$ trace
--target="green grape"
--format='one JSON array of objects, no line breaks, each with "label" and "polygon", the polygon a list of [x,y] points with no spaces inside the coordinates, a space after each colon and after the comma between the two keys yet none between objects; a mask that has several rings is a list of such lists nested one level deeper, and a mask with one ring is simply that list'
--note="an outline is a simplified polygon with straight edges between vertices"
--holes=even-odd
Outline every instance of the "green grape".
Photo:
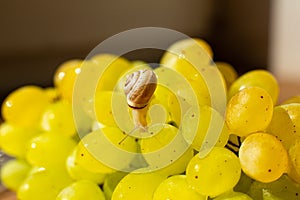
[{"label": "green grape", "polygon": [[131,65],[130,66],[131,63],[126,59],[125,58],[110,54],[99,54],[91,58],[91,61],[93,61],[101,72],[101,77],[100,75],[97,87],[97,91],[102,90],[114,90],[117,84],[118,80],[123,73],[130,69]]},{"label": "green grape", "polygon": [[73,116],[71,103],[70,105],[67,101],[57,101],[57,102],[50,104],[45,110],[43,114],[41,122],[41,126],[45,131],[49,131],[54,133],[63,134],[69,136],[74,136],[76,132],[76,129]]},{"label": "green grape", "polygon": [[241,192],[239,192],[229,191],[231,192],[227,192],[213,199],[214,200],[254,200],[246,194]]},{"label": "green grape", "polygon": [[187,181],[190,186],[198,192],[203,195],[214,197],[230,190],[237,184],[240,178],[241,172],[241,168],[240,163],[238,157],[234,153],[227,149],[223,147],[214,147],[205,158],[201,158],[199,154],[195,155],[191,160],[188,165],[186,171]]},{"label": "green grape", "polygon": [[73,92],[73,87],[74,89],[75,82],[78,76],[81,72],[81,65],[85,63],[85,61],[79,60],[71,60],[60,65],[56,71],[54,77],[54,85],[57,89],[58,93],[61,97],[63,99],[69,102],[72,102]]},{"label": "green grape", "polygon": [[242,172],[240,179],[238,183],[234,188],[234,191],[245,193],[247,193],[248,192],[251,185],[254,181],[253,179],[252,179],[244,173]]},{"label": "green grape", "polygon": [[266,130],[267,132],[272,134],[278,138],[287,150],[291,147],[295,140],[300,137],[300,135],[294,133],[297,133],[295,126],[287,110],[281,105],[275,107],[274,106],[272,119],[269,125]]},{"label": "green grape", "polygon": [[151,170],[158,170],[167,174],[168,175],[178,174],[184,172],[187,165],[189,161],[193,156],[193,149],[189,148],[180,131],[175,127],[168,124],[164,124],[156,126],[150,126],[147,132],[143,133],[147,137],[141,138],[140,144],[141,152],[149,165],[148,168]]},{"label": "green grape", "polygon": [[152,200],[153,195],[155,190],[161,182],[167,177],[163,175],[158,173],[152,173],[154,172],[150,173],[131,173],[127,175],[119,182],[114,191],[112,195],[112,200],[122,200],[135,199]]},{"label": "green grape", "polygon": [[127,175],[127,173],[119,171],[108,175],[107,176],[104,181],[103,187],[103,191],[105,195],[106,199],[111,199],[114,191],[119,182]]},{"label": "green grape", "polygon": [[53,77],[53,82],[55,87],[58,88],[60,87],[67,73],[70,73],[70,71],[75,70],[73,69],[80,65],[81,65],[82,61],[81,60],[73,59],[74,60],[69,60],[65,62],[64,62],[58,66]]},{"label": "green grape", "polygon": [[79,180],[89,180],[94,182],[98,184],[103,184],[103,183],[106,178],[106,174],[100,173],[94,173],[87,170],[82,167],[81,167],[79,163],[75,162],[75,158],[77,149],[75,146],[75,148],[72,152],[68,157],[66,161],[66,168],[71,178],[78,181]]},{"label": "green grape", "polygon": [[67,157],[71,152],[76,145],[74,140],[64,135],[60,135],[52,132],[47,132],[49,133],[44,133],[36,137],[32,138],[28,145],[26,156],[27,161],[32,165],[35,166],[50,168],[65,168],[65,162]]},{"label": "green grape", "polygon": [[226,83],[227,88],[229,88],[236,79],[237,79],[238,75],[235,69],[229,64],[225,62],[215,62],[215,64],[223,76]]},{"label": "green grape", "polygon": [[269,183],[264,183],[257,181],[253,182],[248,193],[253,199],[258,200],[284,200],[288,199],[289,200],[293,200],[300,199],[300,185],[292,181],[287,175],[283,175],[281,178],[273,182]]},{"label": "green grape", "polygon": [[31,168],[31,167],[28,163],[23,160],[15,159],[13,159],[8,161],[1,166],[1,181],[4,186],[9,189],[13,191],[17,191],[19,187],[27,176]]},{"label": "green grape", "polygon": [[226,114],[226,122],[228,127],[231,132],[239,136],[245,136],[251,133],[265,130],[268,126],[272,118],[273,110],[273,103],[271,98],[269,94],[265,90],[258,87],[250,87],[240,91],[236,95],[231,98],[228,104]]},{"label": "green grape", "polygon": [[297,139],[294,143],[290,148],[288,151],[289,156],[290,160],[290,169],[288,173],[290,177],[300,184],[300,139]]},{"label": "green grape", "polygon": [[293,96],[284,101],[282,104],[287,104],[296,103],[300,103],[300,95],[296,95],[298,96]]},{"label": "green grape", "polygon": [[281,142],[274,136],[268,133],[258,132],[259,133],[254,133],[246,137],[247,138],[243,141],[239,151],[239,157],[243,172],[253,179],[263,182],[271,182],[277,180],[283,173],[287,172],[288,163],[288,159],[287,152]]},{"label": "green grape", "polygon": [[8,95],[4,101],[2,105],[2,116],[5,121],[13,125],[31,127],[37,125],[45,108],[47,107],[50,102],[48,97],[45,91],[41,88],[37,86],[24,86],[19,88]]},{"label": "green grape", "polygon": [[207,200],[206,196],[204,196],[198,193],[194,190],[187,184],[186,177],[185,175],[174,175],[176,176],[172,176],[161,182],[155,191],[153,196],[153,200],[164,200],[168,199],[177,200],[187,199],[192,200]]},{"label": "green grape", "polygon": [[277,81],[275,77],[269,72],[265,70],[253,70],[239,77],[231,86],[229,90],[229,95],[228,93],[229,98],[233,97],[239,91],[246,88],[256,86],[254,87],[259,87],[267,91],[272,98],[274,104],[277,104],[279,92],[279,86]]},{"label": "green grape", "polygon": [[217,141],[216,146],[225,146],[229,138],[229,134],[227,126],[223,118],[219,112],[209,106],[200,106],[199,109],[192,107],[183,118],[182,127],[182,131],[183,135],[186,140],[195,150],[199,151],[205,140],[206,135],[209,134],[219,138]]},{"label": "green grape", "polygon": [[73,181],[68,175],[66,171],[62,169],[60,170],[51,170],[43,168],[38,168],[40,169],[35,169],[24,181],[19,188],[17,192],[17,198],[21,200],[54,200],[60,191],[65,187],[72,183]]},{"label": "green grape", "polygon": [[4,123],[0,125],[0,137],[1,149],[7,154],[11,156],[20,158],[24,158],[26,152],[27,144],[30,140],[32,138],[36,136],[40,133],[40,129],[33,127],[21,127],[4,122]]},{"label": "green grape", "polygon": [[95,131],[91,132],[82,138],[77,147],[77,152],[75,157],[75,161],[87,170],[97,173],[112,173],[118,170],[126,170],[129,166],[132,160],[133,160],[138,149],[138,145],[134,138],[126,134],[116,127],[105,127]]},{"label": "green grape", "polygon": [[99,186],[95,183],[87,180],[80,180],[76,182],[75,182],[61,190],[57,197],[56,196],[56,200],[83,200],[81,199],[90,200],[105,200],[105,197],[102,191]]}]

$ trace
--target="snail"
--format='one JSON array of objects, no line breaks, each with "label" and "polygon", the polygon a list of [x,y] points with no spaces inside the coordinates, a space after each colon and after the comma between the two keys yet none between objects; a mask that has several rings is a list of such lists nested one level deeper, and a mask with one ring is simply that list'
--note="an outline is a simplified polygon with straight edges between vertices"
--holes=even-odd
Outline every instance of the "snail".
[{"label": "snail", "polygon": [[135,125],[139,127],[143,127],[143,128],[147,126],[146,116],[148,108],[147,106],[156,88],[157,84],[157,78],[155,74],[152,70],[147,69],[143,69],[132,73],[132,74],[127,75],[126,80],[124,87],[124,91],[127,99],[127,102],[128,106],[132,108],[132,112],[133,118]]}]

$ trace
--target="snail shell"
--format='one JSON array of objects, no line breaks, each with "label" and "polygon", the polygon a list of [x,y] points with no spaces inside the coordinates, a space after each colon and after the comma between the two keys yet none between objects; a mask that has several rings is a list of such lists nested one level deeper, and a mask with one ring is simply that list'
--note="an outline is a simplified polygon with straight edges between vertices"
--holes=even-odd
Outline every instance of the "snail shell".
[{"label": "snail shell", "polygon": [[144,108],[148,103],[154,92],[156,88],[157,82],[157,78],[155,74],[152,70],[147,69],[143,69],[135,72],[127,76],[124,88],[124,91],[127,98],[127,104],[131,107],[138,109]]}]

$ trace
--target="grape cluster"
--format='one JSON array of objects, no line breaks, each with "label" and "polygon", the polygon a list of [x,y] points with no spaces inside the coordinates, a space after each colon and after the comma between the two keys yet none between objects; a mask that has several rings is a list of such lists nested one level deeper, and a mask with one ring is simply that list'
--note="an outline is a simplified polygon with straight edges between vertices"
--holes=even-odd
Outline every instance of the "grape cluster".
[{"label": "grape cluster", "polygon": [[[1,173],[1,181],[6,187],[15,192],[19,200],[77,200],[81,199],[94,200],[134,200],[138,199],[149,200],[185,199],[194,200],[227,200],[300,199],[300,96],[293,97],[280,104],[278,102],[279,88],[276,78],[267,70],[253,70],[239,77],[231,65],[224,62],[212,62],[213,53],[211,47],[202,39],[184,39],[173,44],[163,56],[159,67],[154,69],[142,61],[129,61],[124,58],[109,54],[99,54],[88,60],[71,60],[61,64],[54,75],[54,86],[50,88],[28,85],[15,90],[3,102],[1,110],[4,122],[0,126],[0,149],[13,158],[2,166]],[[133,116],[136,111],[127,105],[123,87],[129,75],[138,70],[153,70],[157,77],[157,85],[148,105],[141,111],[147,127],[137,127]],[[88,96],[75,102],[74,88],[83,72],[97,73],[101,75],[97,81],[94,96]],[[78,124],[74,112],[76,105],[81,107],[86,120]],[[79,94],[87,92],[80,89]]]}]

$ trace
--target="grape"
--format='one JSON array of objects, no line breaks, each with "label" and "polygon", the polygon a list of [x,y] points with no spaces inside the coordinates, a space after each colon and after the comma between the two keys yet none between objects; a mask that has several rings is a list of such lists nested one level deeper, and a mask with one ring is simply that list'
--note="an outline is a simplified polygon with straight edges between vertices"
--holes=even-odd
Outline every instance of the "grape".
[{"label": "grape", "polygon": [[131,67],[130,62],[124,58],[123,57],[119,57],[115,55],[109,54],[99,54],[91,58],[91,61],[95,62],[98,68],[102,72],[100,78],[99,76],[99,81],[97,86],[97,90],[113,90],[117,84],[117,82],[121,75]]},{"label": "grape", "polygon": [[50,104],[45,110],[42,117],[41,123],[41,127],[46,131],[50,131],[54,133],[63,134],[68,136],[72,136],[76,133],[76,129],[73,116],[71,103],[70,105],[67,101],[57,101],[57,102]]},{"label": "grape", "polygon": [[157,188],[154,193],[153,200],[164,200],[168,199],[177,200],[187,199],[192,200],[204,200],[208,199],[206,197],[201,195],[194,190],[187,184],[185,175],[176,175],[168,178],[160,183],[160,184]]},{"label": "grape", "polygon": [[56,88],[60,88],[63,81],[67,73],[69,73],[76,68],[81,65],[82,61],[77,59],[72,59],[74,60],[69,60],[65,62],[64,62],[58,66],[53,77],[53,81],[54,85]]},{"label": "grape", "polygon": [[8,155],[20,158],[24,158],[25,156],[27,144],[30,140],[32,138],[36,136],[40,133],[39,129],[35,127],[21,127],[4,122],[4,123],[0,125],[0,133],[1,149]]},{"label": "grape", "polygon": [[231,192],[227,192],[213,199],[214,200],[254,200],[246,194],[239,192],[229,191]]},{"label": "grape", "polygon": [[225,62],[215,62],[215,64],[223,76],[226,83],[227,88],[229,88],[236,79],[237,79],[238,75],[235,69],[229,64]]},{"label": "grape", "polygon": [[245,136],[251,133],[265,130],[269,124],[272,118],[273,110],[273,103],[271,98],[269,94],[265,90],[258,87],[249,87],[239,92],[234,96],[230,100],[227,107],[226,116],[226,122],[228,127],[231,132],[239,136]]},{"label": "grape", "polygon": [[57,197],[56,196],[56,200],[83,200],[81,199],[90,200],[105,200],[105,197],[102,191],[99,186],[95,183],[87,180],[81,180],[76,182],[75,182],[61,190]]},{"label": "grape", "polygon": [[289,176],[293,179],[299,183],[300,183],[300,139],[297,139],[294,143],[290,148],[288,151],[288,155],[289,154],[291,168],[289,172]]},{"label": "grape", "polygon": [[120,172],[117,172],[110,174],[106,177],[103,185],[103,189],[106,199],[111,199],[112,197],[113,191],[114,193],[115,188],[118,184],[127,174],[127,173],[119,171]]},{"label": "grape", "polygon": [[89,180],[94,182],[98,184],[102,184],[104,181],[106,177],[106,174],[100,173],[94,173],[87,170],[80,166],[79,163],[75,162],[75,160],[76,152],[77,148],[75,148],[72,153],[68,156],[66,163],[66,168],[71,178],[72,178],[75,180]]},{"label": "grape", "polygon": [[300,104],[298,103],[290,103],[292,104],[288,104],[282,105],[282,109],[283,107],[289,115],[289,116],[292,121],[294,125],[295,130],[294,134],[299,135],[300,135]]},{"label": "grape", "polygon": [[72,150],[76,145],[75,141],[67,136],[49,132],[50,133],[43,133],[36,137],[32,138],[28,145],[26,156],[27,161],[32,165],[35,166],[50,168],[64,168],[67,156],[71,153]]},{"label": "grape", "polygon": [[72,183],[73,181],[68,175],[66,171],[64,170],[49,170],[44,168],[41,168],[37,169],[28,176],[24,181],[19,188],[17,192],[17,195],[18,199],[23,200],[51,200],[55,199],[59,192],[65,187]]},{"label": "grape", "polygon": [[257,200],[269,200],[273,199],[278,200],[283,200],[287,199],[292,200],[300,199],[300,185],[292,181],[287,175],[283,175],[281,178],[273,182],[269,183],[264,183],[257,181],[253,182],[251,186],[248,194],[254,199]]},{"label": "grape", "polygon": [[267,128],[267,132],[272,134],[278,138],[282,143],[287,150],[291,147],[295,140],[300,137],[300,135],[295,133],[297,133],[297,132],[293,122],[290,117],[290,116],[287,111],[282,105],[274,107],[272,120]]},{"label": "grape", "polygon": [[57,101],[59,98],[59,94],[57,90],[57,88],[51,87],[47,87],[46,89],[45,87],[45,92],[49,99],[49,100],[51,103]]},{"label": "grape", "polygon": [[71,61],[66,63],[63,63],[57,70],[54,76],[54,84],[61,98],[69,102],[72,102],[73,94],[73,90],[75,83],[76,80],[78,76],[81,72],[81,67],[85,62],[86,61],[76,60],[75,61]]},{"label": "grape", "polygon": [[187,181],[190,186],[198,192],[203,195],[214,197],[232,189],[238,182],[241,174],[241,168],[238,157],[233,153],[229,150],[223,147],[214,147],[209,153],[206,157],[202,158],[197,154],[192,158],[187,167],[186,171]]},{"label": "grape", "polygon": [[275,77],[269,72],[265,70],[253,70],[239,77],[231,86],[229,90],[229,95],[228,93],[229,98],[233,97],[239,91],[246,88],[255,86],[266,90],[272,98],[274,104],[276,104],[278,99],[279,91],[279,86],[277,81]]},{"label": "grape", "polygon": [[141,151],[145,159],[149,165],[149,170],[154,170],[163,169],[161,170],[169,175],[183,173],[189,161],[193,156],[193,149],[189,148],[181,133],[177,128],[168,124],[161,124],[163,125],[153,126],[149,127],[147,133],[141,133],[146,135],[141,139],[140,144]]},{"label": "grape", "polygon": [[13,159],[8,161],[1,166],[1,181],[4,186],[9,189],[13,191],[17,191],[17,190],[27,176],[31,168],[31,167],[28,163],[23,160],[15,159]]},{"label": "grape", "polygon": [[13,125],[30,127],[32,126],[36,126],[38,123],[44,110],[50,102],[48,97],[45,91],[41,88],[37,86],[24,86],[15,90],[7,96],[2,105],[2,116],[5,121]]},{"label": "grape", "polygon": [[199,109],[192,107],[183,118],[183,121],[181,126],[183,135],[187,142],[192,145],[195,150],[199,151],[205,140],[206,135],[210,134],[215,137],[219,137],[218,141],[215,146],[225,146],[228,140],[229,136],[228,128],[227,127],[222,116],[214,109],[209,106],[200,106]]},{"label": "grape", "polygon": [[300,103],[300,95],[296,96],[294,96],[289,98],[282,103],[283,104],[298,103]]},{"label": "grape", "polygon": [[[166,120],[165,121],[155,122],[158,123],[164,123],[173,122],[178,125],[180,124],[181,120],[181,111],[179,101],[175,95],[171,90],[166,87],[162,85],[157,85],[156,89],[152,98],[149,104],[149,108],[150,107],[157,104],[162,106],[167,114]],[[155,117],[156,118],[152,117],[152,120],[157,120],[158,117],[162,115],[163,114],[157,113]]]},{"label": "grape", "polygon": [[278,139],[274,136],[268,133],[258,132],[259,133],[254,133],[246,137],[247,138],[243,141],[239,151],[239,157],[242,168],[245,174],[254,179],[263,182],[271,182],[277,180],[283,173],[287,172],[288,163],[288,159],[287,152],[284,147]]},{"label": "grape", "polygon": [[127,199],[125,200],[131,199],[135,199],[152,200],[153,195],[155,190],[161,182],[167,177],[161,174],[152,172],[153,173],[131,173],[127,175],[119,182],[114,191],[112,195],[112,200],[118,200]]},{"label": "grape", "polygon": [[75,161],[84,168],[92,172],[99,173],[112,173],[118,170],[127,170],[136,153],[138,148],[137,143],[134,138],[126,134],[116,127],[105,127],[95,131],[94,131],[86,135],[80,142],[77,147],[77,153],[75,157]]}]

